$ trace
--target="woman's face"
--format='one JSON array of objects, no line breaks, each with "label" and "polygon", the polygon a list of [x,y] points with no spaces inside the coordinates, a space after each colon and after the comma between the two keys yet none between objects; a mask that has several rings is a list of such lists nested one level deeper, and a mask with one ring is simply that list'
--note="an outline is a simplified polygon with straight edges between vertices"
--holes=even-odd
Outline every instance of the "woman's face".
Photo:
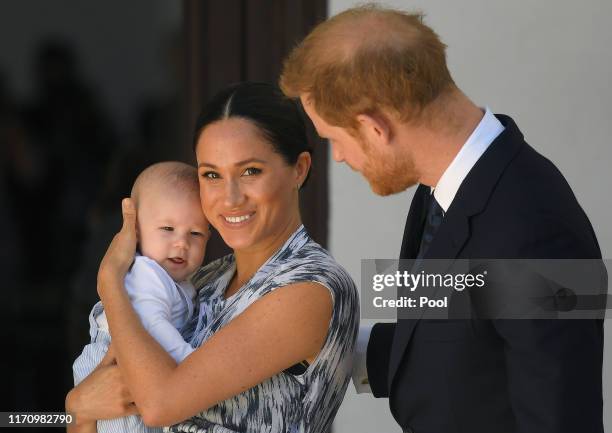
[{"label": "woman's face", "polygon": [[202,207],[211,224],[219,231],[226,244],[235,250],[259,249],[274,246],[286,236],[286,232],[295,229],[300,220],[297,188],[303,181],[310,165],[310,156],[306,153],[301,154],[295,166],[289,165],[280,154],[276,153],[255,124],[248,120],[240,118],[230,118],[209,124],[202,132],[197,143],[196,150]]}]

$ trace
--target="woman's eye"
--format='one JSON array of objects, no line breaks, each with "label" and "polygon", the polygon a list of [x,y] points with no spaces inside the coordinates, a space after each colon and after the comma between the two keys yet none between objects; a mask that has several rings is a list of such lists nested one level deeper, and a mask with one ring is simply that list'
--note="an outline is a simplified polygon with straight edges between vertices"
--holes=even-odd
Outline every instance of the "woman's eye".
[{"label": "woman's eye", "polygon": [[172,232],[174,230],[173,227],[169,226],[164,226],[159,228],[162,229],[160,230]]},{"label": "woman's eye", "polygon": [[253,167],[249,167],[247,168],[246,168],[243,174],[243,175],[250,176],[256,175],[260,173],[261,173],[262,170],[258,168]]},{"label": "woman's eye", "polygon": [[207,171],[202,174],[203,177],[210,179],[219,179],[220,177],[218,173],[211,171]]}]

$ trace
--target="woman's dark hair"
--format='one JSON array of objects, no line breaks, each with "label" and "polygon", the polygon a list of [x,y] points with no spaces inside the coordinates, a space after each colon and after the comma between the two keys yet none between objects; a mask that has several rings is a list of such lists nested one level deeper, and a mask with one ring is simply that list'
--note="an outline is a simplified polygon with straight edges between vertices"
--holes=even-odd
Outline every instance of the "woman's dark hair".
[{"label": "woman's dark hair", "polygon": [[308,141],[303,115],[297,102],[284,96],[278,87],[269,83],[251,82],[241,82],[230,86],[216,94],[210,102],[203,109],[196,123],[193,145],[194,152],[200,136],[205,127],[216,121],[234,117],[241,118],[251,121],[259,128],[263,135],[272,145],[275,152],[281,155],[288,164],[295,165],[299,155],[303,152],[313,153]]}]

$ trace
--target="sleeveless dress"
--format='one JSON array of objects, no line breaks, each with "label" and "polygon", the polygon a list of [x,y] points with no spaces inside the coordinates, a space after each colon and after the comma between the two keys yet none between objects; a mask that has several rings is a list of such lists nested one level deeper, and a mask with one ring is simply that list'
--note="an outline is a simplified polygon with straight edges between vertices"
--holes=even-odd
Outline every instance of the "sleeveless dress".
[{"label": "sleeveless dress", "polygon": [[332,317],[324,344],[318,356],[301,374],[282,372],[240,394],[219,403],[188,420],[164,429],[169,432],[222,433],[325,433],[330,430],[332,422],[344,396],[350,378],[352,355],[358,328],[359,316],[359,300],[355,284],[349,275],[331,256],[328,252],[310,238],[302,225],[292,235],[279,250],[268,259],[248,282],[226,300],[223,294],[236,269],[234,255],[228,255],[200,269],[192,280],[198,292],[198,312],[182,333],[194,348],[201,345],[216,332],[263,296],[280,287],[299,282],[316,282],[329,289],[333,303]]}]

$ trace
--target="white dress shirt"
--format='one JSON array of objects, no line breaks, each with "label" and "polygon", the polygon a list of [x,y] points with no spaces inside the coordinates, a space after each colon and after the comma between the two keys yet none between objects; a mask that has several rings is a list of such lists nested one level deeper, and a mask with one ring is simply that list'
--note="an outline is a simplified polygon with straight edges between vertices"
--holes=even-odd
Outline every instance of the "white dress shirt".
[{"label": "white dress shirt", "polygon": [[[435,187],[432,187],[434,197],[446,214],[460,186],[470,171],[489,146],[505,128],[501,123],[487,107],[482,119],[464,144],[451,163],[446,169]],[[367,347],[373,324],[360,326],[359,332],[354,354],[352,377],[357,393],[372,393],[368,380],[366,361]]]}]

